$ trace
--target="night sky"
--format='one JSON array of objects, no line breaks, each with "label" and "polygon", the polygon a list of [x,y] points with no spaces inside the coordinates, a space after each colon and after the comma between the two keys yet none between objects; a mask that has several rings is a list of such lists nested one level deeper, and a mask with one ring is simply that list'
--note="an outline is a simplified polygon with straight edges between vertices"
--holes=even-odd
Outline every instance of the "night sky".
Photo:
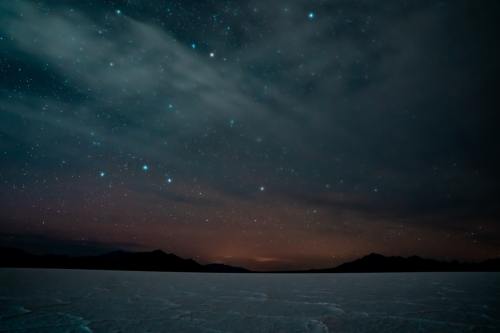
[{"label": "night sky", "polygon": [[500,256],[500,122],[497,83],[499,74],[498,1],[315,1],[311,0],[281,1],[167,1],[17,1],[0,1],[0,245],[21,247],[32,251],[76,254],[97,253],[113,249],[140,250],[160,249],[203,262],[221,262],[256,269],[285,269],[327,267],[373,252],[394,255],[418,255],[437,258],[477,260]]}]

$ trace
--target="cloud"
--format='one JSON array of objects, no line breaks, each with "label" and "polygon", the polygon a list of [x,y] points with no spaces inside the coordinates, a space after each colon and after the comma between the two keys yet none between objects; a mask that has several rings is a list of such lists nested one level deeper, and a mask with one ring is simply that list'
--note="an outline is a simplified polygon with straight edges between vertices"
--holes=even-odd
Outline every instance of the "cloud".
[{"label": "cloud", "polygon": [[[217,44],[217,59],[210,58],[205,50],[195,51],[175,34],[141,18],[99,11],[90,14],[88,10],[62,5],[49,11],[29,2],[19,1],[1,4],[5,13],[0,24],[15,52],[29,55],[33,63],[42,64],[79,97],[53,92],[53,96],[25,93],[22,98],[2,98],[2,109],[27,121],[33,134],[21,140],[54,141],[65,152],[75,151],[71,137],[76,131],[81,141],[102,143],[100,155],[105,159],[108,155],[132,156],[195,172],[203,165],[213,173],[220,172],[219,161],[229,164],[225,172],[241,178],[252,179],[247,170],[254,170],[264,178],[275,178],[274,165],[285,168],[290,165],[310,183],[316,182],[313,174],[318,174],[330,184],[342,179],[370,190],[382,173],[393,175],[388,187],[398,195],[413,187],[412,176],[418,173],[428,188],[435,180],[430,170],[421,170],[422,165],[458,164],[466,173],[465,152],[454,147],[457,138],[466,128],[470,118],[466,109],[456,109],[457,116],[450,116],[451,104],[440,97],[451,89],[458,91],[467,90],[469,86],[448,78],[465,76],[470,70],[460,66],[463,57],[455,54],[448,63],[444,62],[449,52],[438,44],[447,32],[444,26],[451,14],[437,4],[382,6],[360,1],[354,4],[342,2],[321,5],[304,1],[287,4],[255,1],[247,5],[256,11],[251,15],[228,15],[227,24],[237,30],[240,45],[236,47],[220,42],[217,36],[208,37],[205,44]],[[55,129],[54,133],[38,134],[40,122]],[[309,20],[306,15],[311,9],[316,11],[316,20]],[[475,148],[478,143],[473,133],[468,144]],[[12,129],[4,125],[3,131],[12,135]],[[417,27],[419,34],[413,38],[408,38]],[[322,161],[311,168],[307,161]],[[455,126],[445,126],[451,118]],[[436,69],[444,75],[436,78]],[[38,86],[48,79],[39,79]],[[96,168],[103,162],[97,159]],[[225,11],[215,6],[214,11]]]}]

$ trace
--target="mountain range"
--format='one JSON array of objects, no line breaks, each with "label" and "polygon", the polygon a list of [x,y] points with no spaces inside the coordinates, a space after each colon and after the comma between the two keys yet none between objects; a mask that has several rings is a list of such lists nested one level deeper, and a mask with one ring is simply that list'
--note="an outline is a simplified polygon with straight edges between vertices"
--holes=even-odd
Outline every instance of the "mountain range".
[{"label": "mountain range", "polygon": [[19,249],[11,248],[0,248],[0,267],[20,267],[43,268],[87,269],[104,270],[150,271],[167,271],[190,272],[218,272],[235,273],[250,272],[246,269],[222,264],[213,264],[203,265],[191,259],[184,259],[173,254],[164,252],[161,250],[156,250],[149,252],[138,252],[116,251],[94,256],[78,256],[54,255],[39,255],[31,254]]},{"label": "mountain range", "polygon": [[[69,269],[120,270],[135,271],[159,271],[233,273],[251,273],[248,269],[218,263],[203,265],[191,259],[184,259],[173,254],[157,250],[149,252],[137,252],[115,251],[100,255],[90,256],[42,255],[32,254],[19,249],[0,247],[0,267],[60,268]],[[500,258],[491,259],[476,263],[470,263],[455,261],[442,261],[414,256],[409,257],[389,256],[373,253],[359,259],[330,268],[283,272],[274,273],[358,273],[381,272],[445,272],[500,271]]]},{"label": "mountain range", "polygon": [[492,271],[500,271],[500,258],[486,260],[481,262],[473,263],[469,262],[449,261],[444,261],[422,258],[418,256],[403,257],[399,256],[386,256],[372,252],[371,254],[350,262],[344,263],[336,267],[323,269],[309,270],[306,272],[325,273],[365,273],[388,272],[464,272],[481,271],[485,272]]}]

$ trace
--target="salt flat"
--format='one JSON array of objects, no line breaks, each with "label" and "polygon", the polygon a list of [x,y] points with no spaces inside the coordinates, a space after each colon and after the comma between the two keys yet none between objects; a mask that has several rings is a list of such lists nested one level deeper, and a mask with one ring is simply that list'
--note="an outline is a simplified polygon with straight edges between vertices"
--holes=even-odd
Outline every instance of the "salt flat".
[{"label": "salt flat", "polygon": [[264,332],[500,332],[500,273],[400,273],[378,274],[245,274],[171,273],[30,269],[0,269],[0,332]]}]

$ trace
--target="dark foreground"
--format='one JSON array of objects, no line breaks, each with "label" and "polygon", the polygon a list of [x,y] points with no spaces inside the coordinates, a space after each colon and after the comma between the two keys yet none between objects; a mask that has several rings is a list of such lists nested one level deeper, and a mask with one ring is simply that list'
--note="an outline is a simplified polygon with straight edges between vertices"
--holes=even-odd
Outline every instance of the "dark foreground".
[{"label": "dark foreground", "polygon": [[171,273],[23,269],[0,269],[0,332],[264,332],[500,332],[500,273],[392,273],[370,274],[241,274]]}]

